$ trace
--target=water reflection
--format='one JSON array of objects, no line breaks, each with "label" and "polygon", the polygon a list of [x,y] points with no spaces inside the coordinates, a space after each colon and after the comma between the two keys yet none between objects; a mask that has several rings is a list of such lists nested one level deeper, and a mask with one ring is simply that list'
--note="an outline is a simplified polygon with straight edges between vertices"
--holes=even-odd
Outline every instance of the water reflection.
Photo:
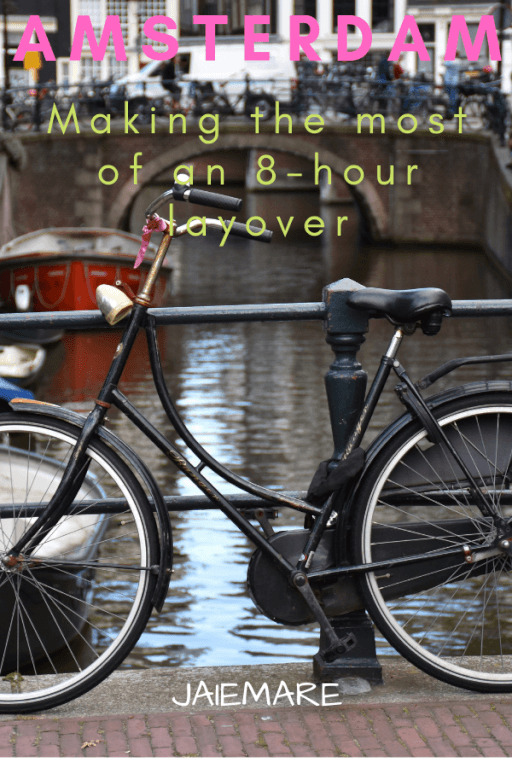
[{"label": "water reflection", "polygon": [[[213,455],[243,476],[274,488],[305,489],[318,463],[332,454],[332,442],[323,379],[333,357],[319,322],[188,325],[160,329],[159,338],[166,377],[187,425]],[[242,240],[217,249],[215,237],[179,240],[175,248],[174,305],[307,301],[320,300],[322,285],[346,275],[364,284],[402,289],[430,285],[442,287],[455,298],[501,298],[508,294],[507,284],[480,253],[454,250],[416,250],[366,249],[355,260],[352,245],[345,254],[315,241],[311,244],[281,243],[274,248]],[[309,659],[319,643],[316,627],[282,628],[259,614],[244,586],[251,546],[218,510],[174,513],[172,521],[175,538],[175,573],[163,613],[152,619],[138,646],[127,662],[128,666],[163,665],[227,665]],[[505,352],[509,348],[510,321],[502,319],[474,320],[447,320],[439,337],[431,338],[418,334],[404,344],[401,360],[415,379],[449,357]],[[65,338],[67,360],[52,381],[42,385],[39,397],[85,409],[90,405],[119,336],[116,330],[101,334],[70,334]],[[114,411],[110,424],[123,439],[139,450],[166,494],[194,494],[196,489],[176,472],[126,420]],[[121,388],[158,428],[175,439],[156,404],[145,351],[145,340],[141,337]],[[365,369],[374,372],[392,331],[385,321],[375,321],[359,356]],[[462,368],[447,376],[440,388],[484,377],[502,378],[510,376],[510,364],[469,369]],[[403,411],[389,383],[368,434],[368,440]],[[283,511],[275,527],[300,527],[303,521],[298,513]],[[234,491],[222,480],[217,484],[224,491]]]}]

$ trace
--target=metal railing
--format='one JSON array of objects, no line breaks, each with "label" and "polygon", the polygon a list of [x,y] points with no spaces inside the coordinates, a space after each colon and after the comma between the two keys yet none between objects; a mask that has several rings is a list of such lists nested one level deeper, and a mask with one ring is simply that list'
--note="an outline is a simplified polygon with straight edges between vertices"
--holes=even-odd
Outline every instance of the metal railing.
[{"label": "metal railing", "polygon": [[[361,367],[356,358],[360,346],[364,343],[369,313],[351,309],[347,302],[353,292],[363,287],[346,278],[324,288],[323,302],[194,307],[160,308],[148,310],[158,325],[305,320],[323,320],[327,340],[336,356],[326,376],[327,393],[334,444],[334,460],[341,456],[358,416],[362,390],[366,389],[366,375],[361,376]],[[354,610],[346,615],[331,619],[333,629],[341,639],[350,630],[356,639],[356,648],[337,660],[327,662],[319,652],[314,659],[315,675],[321,679],[336,679],[341,675],[360,676],[378,683],[381,679],[381,668],[376,655],[373,628],[364,610]],[[109,327],[99,311],[15,313],[0,315],[0,330],[40,328],[101,329]],[[452,318],[473,317],[512,317],[512,299],[452,301]],[[247,518],[256,520],[272,534],[272,529],[267,518],[273,516],[276,505],[250,495],[238,493],[229,497]],[[198,497],[167,497],[165,501],[168,512],[211,507],[208,502]],[[320,648],[326,647],[327,639],[322,630],[320,636]],[[304,498],[304,491],[286,491],[287,494]],[[352,415],[340,419],[340,412]]]},{"label": "metal railing", "polygon": [[[453,112],[453,100],[442,86],[413,79],[382,81],[370,76],[344,76],[327,71],[322,75],[306,75],[291,79],[279,78],[255,80],[246,79],[223,81],[174,81],[166,83],[157,78],[125,84],[112,81],[94,81],[65,85],[50,83],[4,89],[1,93],[1,124],[5,131],[40,131],[50,118],[55,105],[64,117],[74,105],[77,120],[83,124],[97,114],[106,114],[113,118],[123,118],[126,101],[130,116],[137,114],[137,123],[149,123],[152,119],[178,113],[197,118],[206,113],[218,114],[223,117],[242,116],[249,118],[258,104],[262,121],[273,115],[276,99],[280,104],[280,112],[300,117],[313,112],[349,123],[354,122],[361,113],[382,113],[390,120],[398,120],[401,115],[412,115],[420,127],[428,125],[429,116],[437,112],[448,120]],[[503,138],[508,128],[509,110],[507,99],[495,83],[486,83],[476,80],[465,80],[458,86],[458,104],[469,115],[463,126],[469,133],[489,130]]]},{"label": "metal railing", "polygon": [[[324,320],[327,313],[327,306],[325,302],[229,305],[186,307],[151,308],[148,313],[154,317],[157,325],[175,325],[209,323],[308,320]],[[39,312],[24,313],[18,312],[0,314],[0,330],[15,330],[35,328],[81,330],[111,328],[99,310]],[[475,299],[473,300],[453,300],[452,305],[451,317],[505,317],[512,316],[512,299]]]}]

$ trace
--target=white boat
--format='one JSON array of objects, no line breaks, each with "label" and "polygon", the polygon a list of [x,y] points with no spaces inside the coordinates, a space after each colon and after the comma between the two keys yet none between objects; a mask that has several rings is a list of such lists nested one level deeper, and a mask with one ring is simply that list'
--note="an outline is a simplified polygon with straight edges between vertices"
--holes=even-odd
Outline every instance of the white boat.
[{"label": "white boat", "polygon": [[[16,571],[4,574],[0,581],[0,602],[4,619],[0,624],[0,646],[2,650],[2,671],[33,665],[36,660],[47,658],[69,644],[82,630],[86,622],[90,605],[87,596],[93,586],[94,574],[82,564],[96,557],[108,520],[107,515],[86,513],[63,518],[47,535],[33,553],[34,558],[41,558],[41,564],[37,566],[37,578],[30,578],[30,568],[17,584]],[[0,446],[0,551],[6,553],[37,518],[25,516],[32,512],[29,506],[51,498],[62,478],[63,462],[9,444]],[[88,473],[76,498],[78,502],[85,500],[91,507],[95,499],[105,499],[106,495],[93,474]],[[12,617],[17,615],[16,605],[30,608],[29,614],[23,615],[25,631],[17,633],[11,630]],[[48,558],[66,562],[65,566],[52,567],[42,561]],[[54,614],[57,610],[66,619],[56,624]]]},{"label": "white boat", "polygon": [[46,360],[46,352],[40,345],[27,343],[19,343],[6,345],[0,343],[0,377],[7,379],[13,379],[17,381],[27,383],[34,380],[40,372]]},{"label": "white boat", "polygon": [[[103,283],[114,285],[117,279],[123,282],[136,294],[143,285],[157,251],[155,243],[150,243],[140,268],[134,270],[134,262],[139,251],[141,240],[140,236],[117,230],[100,228],[90,229],[77,227],[42,229],[22,235],[4,245],[0,250],[0,295],[5,311],[68,311],[97,309],[96,288]],[[170,256],[166,255],[155,286],[153,302],[158,306],[163,300],[169,288],[169,278],[172,270]]]}]

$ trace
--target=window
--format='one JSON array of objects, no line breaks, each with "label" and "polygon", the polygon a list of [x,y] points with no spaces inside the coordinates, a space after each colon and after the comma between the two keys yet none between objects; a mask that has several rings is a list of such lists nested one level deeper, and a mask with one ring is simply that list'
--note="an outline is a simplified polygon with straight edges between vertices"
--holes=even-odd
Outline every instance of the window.
[{"label": "window", "polygon": [[[120,18],[120,22],[125,44],[128,43],[128,0],[106,0],[106,15],[118,15]],[[112,40],[111,38],[107,51],[113,49]]]},{"label": "window", "polygon": [[434,77],[435,47],[435,24],[419,24],[418,28],[427,49],[431,61],[421,61],[416,53],[417,65],[417,73],[423,73],[430,79]]},{"label": "window", "polygon": [[419,24],[418,27],[423,40],[426,45],[435,43],[435,24]]},{"label": "window", "polygon": [[102,25],[102,15],[101,0],[80,0],[79,2],[78,15],[86,15],[90,16],[93,27],[95,31],[101,29]]},{"label": "window", "polygon": [[295,0],[294,7],[294,13],[297,15],[308,15],[316,18],[317,14],[317,0]]},{"label": "window", "polygon": [[[99,39],[107,15],[114,15],[119,16],[122,31],[125,45],[129,43],[129,35],[128,24],[130,0],[79,0],[78,9],[78,14],[90,16],[97,39]],[[160,15],[168,16],[168,0],[138,0],[137,11],[139,24],[138,33],[138,47],[144,44],[150,44],[157,50],[166,50],[165,44],[149,41],[143,33],[144,22],[150,17]],[[155,29],[166,32],[166,25],[157,25]],[[109,42],[108,51],[113,51],[112,41]],[[120,62],[116,62],[115,72],[118,72]]]},{"label": "window", "polygon": [[82,58],[80,62],[80,81],[87,83],[98,80],[101,80],[101,61],[95,61],[91,58]]},{"label": "window", "polygon": [[116,61],[115,57],[112,56],[110,61],[109,68],[110,76],[114,77],[115,79],[124,76],[128,71],[128,61]]},{"label": "window", "polygon": [[[294,5],[294,11],[295,15],[307,15],[317,19],[317,4],[316,0],[295,0]],[[301,23],[300,28],[300,34],[304,35],[309,33],[310,29],[308,24]]]},{"label": "window", "polygon": [[[148,40],[143,33],[143,26],[146,19],[159,15],[166,16],[170,15],[171,0],[139,0],[135,2],[128,0],[75,0],[73,6],[77,15],[85,15],[90,17],[96,39],[99,41],[107,16],[115,16],[119,17],[126,52],[129,60],[135,57],[139,60],[142,45],[151,44],[155,50],[166,50],[167,45]],[[105,76],[121,77],[128,72],[128,61],[116,61],[112,37],[110,36],[104,63],[86,60],[87,55],[91,55],[86,39],[84,46],[84,56],[80,65],[80,78],[88,81],[100,78],[101,73]],[[129,20],[134,17],[132,12],[136,12],[138,22],[130,31]],[[156,29],[166,32],[166,25],[157,25]],[[132,36],[136,36],[136,43],[129,48]],[[76,21],[76,16],[72,20],[72,28]]]},{"label": "window", "polygon": [[[333,0],[333,31],[337,33],[338,27],[337,18],[341,15],[356,15],[355,0]],[[351,33],[355,31],[355,26],[351,25],[348,28],[348,32]]]},{"label": "window", "polygon": [[[160,15],[167,16],[167,4],[166,0],[139,0],[139,35],[143,45],[149,44],[157,51],[162,51],[167,49],[166,44],[149,40],[143,33],[144,22],[151,17]],[[166,25],[158,23],[155,27],[155,30],[166,33],[167,29]]]},{"label": "window", "polygon": [[228,24],[217,26],[216,31],[217,36],[236,35],[244,35],[244,15],[270,15],[270,29],[268,25],[256,27],[256,31],[276,32],[276,9],[278,0],[180,0],[180,36],[204,37],[204,26],[193,24],[193,15],[228,15]]},{"label": "window", "polygon": [[61,84],[67,84],[69,81],[69,75],[70,65],[69,60],[65,61],[61,59],[58,63],[58,73],[57,82]]},{"label": "window", "polygon": [[393,31],[393,13],[394,9],[392,0],[373,0],[372,7],[372,28],[376,31],[385,32],[389,32]]},{"label": "window", "polygon": [[[488,62],[489,56],[487,37],[485,37],[480,52],[478,61],[468,62],[469,67],[476,69]],[[468,23],[468,31],[472,42],[474,43],[479,25],[476,23]],[[459,36],[458,50],[460,57],[463,61],[467,60],[467,53],[461,41],[460,34]]]},{"label": "window", "polygon": [[[105,21],[107,15],[119,15],[125,43],[126,45],[128,38],[127,0],[79,0],[78,11],[78,15],[86,15],[90,16],[95,36],[99,40]],[[111,39],[107,50],[113,50]],[[87,38],[85,41],[84,50],[88,50]]]}]

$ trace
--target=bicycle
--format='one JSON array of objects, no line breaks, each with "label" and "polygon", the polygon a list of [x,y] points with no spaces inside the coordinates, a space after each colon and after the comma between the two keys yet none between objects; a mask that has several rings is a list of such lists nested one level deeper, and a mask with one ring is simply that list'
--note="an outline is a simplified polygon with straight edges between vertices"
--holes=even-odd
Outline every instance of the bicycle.
[{"label": "bicycle", "polygon": [[[186,235],[187,228],[155,217],[157,208],[172,198],[238,212],[242,200],[193,189],[181,182],[155,200],[146,211],[148,223],[164,232],[155,261],[138,296],[131,298],[127,289],[103,286],[98,289],[98,305],[109,323],[128,320],[95,405],[86,417],[47,403],[20,399],[11,400],[12,412],[0,415],[1,471],[6,483],[0,501],[0,595],[5,616],[0,632],[0,713],[28,712],[59,705],[87,692],[115,670],[135,645],[153,609],[162,610],[172,573],[172,535],[165,500],[154,478],[135,451],[104,425],[113,404],[241,530],[257,548],[249,564],[248,579],[252,599],[265,615],[286,625],[317,621],[327,639],[322,655],[332,662],[354,646],[355,636],[337,637],[329,618],[364,606],[386,639],[408,660],[440,680],[472,690],[500,693],[512,690],[512,667],[505,629],[511,618],[507,603],[512,518],[508,512],[512,459],[512,383],[482,382],[451,389],[424,401],[422,391],[460,365],[512,360],[512,355],[457,359],[446,363],[414,385],[396,357],[403,339],[420,328],[428,335],[436,335],[452,304],[446,292],[433,288],[399,291],[370,288],[354,289],[346,303],[353,317],[386,317],[395,329],[339,462],[324,462],[315,475],[306,499],[265,488],[236,475],[217,461],[196,440],[181,419],[164,380],[157,346],[155,318],[148,313],[151,291],[172,238]],[[150,364],[159,401],[177,435],[198,460],[196,466],[125,397],[117,386],[139,329],[146,330]],[[289,507],[304,513],[306,530],[273,533],[263,521],[261,532],[202,473],[206,467],[233,485],[278,507]],[[396,391],[407,412],[380,434],[365,453],[360,443],[391,371],[399,380]],[[231,234],[253,237],[243,224],[233,224]],[[205,219],[207,226],[222,230],[221,220]],[[189,222],[188,229],[200,230],[204,223],[199,219]],[[347,584],[356,578],[358,589],[347,596]],[[463,632],[460,623],[469,616],[471,627]],[[272,234],[267,230],[259,236],[268,243]]]},{"label": "bicycle", "polygon": [[500,89],[488,83],[474,83],[464,84],[459,87],[461,95],[461,109],[466,116],[463,122],[463,130],[467,132],[479,132],[488,130],[497,135],[501,146],[505,146],[505,139],[509,129],[510,117],[510,111],[506,98]]},{"label": "bicycle", "polygon": [[[271,93],[261,90],[262,85],[257,83],[251,87],[251,79],[247,74],[243,81],[238,81],[240,86],[237,93],[230,94],[226,86],[233,86],[237,81],[215,83],[194,81],[191,84],[190,94],[194,101],[193,115],[197,117],[211,113],[218,114],[223,117],[236,115],[242,112],[249,120],[257,107],[259,111],[260,120],[265,121],[269,119],[275,111],[275,105],[276,99]],[[266,83],[275,86],[275,82],[271,80]]]}]

